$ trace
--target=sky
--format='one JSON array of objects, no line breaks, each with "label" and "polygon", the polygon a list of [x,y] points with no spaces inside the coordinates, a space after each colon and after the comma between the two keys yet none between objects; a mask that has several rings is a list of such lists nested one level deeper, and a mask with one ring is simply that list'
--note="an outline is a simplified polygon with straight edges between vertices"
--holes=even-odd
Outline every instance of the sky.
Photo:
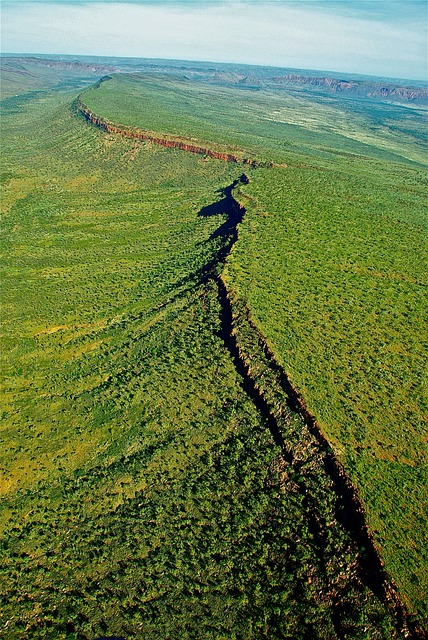
[{"label": "sky", "polygon": [[426,0],[1,0],[1,50],[5,53],[58,54],[115,56],[232,62],[364,74],[395,78],[427,80],[427,22],[428,4]]}]

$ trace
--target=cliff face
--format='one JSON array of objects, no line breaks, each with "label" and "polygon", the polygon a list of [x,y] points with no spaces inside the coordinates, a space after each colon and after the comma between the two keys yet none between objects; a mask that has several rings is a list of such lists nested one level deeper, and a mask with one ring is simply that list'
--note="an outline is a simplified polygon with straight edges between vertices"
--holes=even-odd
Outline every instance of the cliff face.
[{"label": "cliff face", "polygon": [[90,123],[110,133],[118,134],[130,138],[148,141],[169,148],[175,148],[229,162],[256,165],[257,161],[246,158],[238,158],[235,154],[218,151],[190,143],[174,137],[162,137],[143,130],[136,129],[111,123],[107,120],[96,115],[85,105],[79,96],[76,103],[78,112]]},{"label": "cliff face", "polygon": [[315,77],[293,74],[282,76],[272,78],[272,82],[277,84],[294,85],[307,85],[323,87],[336,91],[351,90],[358,90],[359,83],[350,81],[342,80],[326,77]]},{"label": "cliff face", "polygon": [[399,87],[381,87],[366,94],[371,97],[376,97],[380,96],[384,98],[391,98],[395,97],[407,101],[426,101],[428,98],[428,93],[426,90],[413,88]]}]

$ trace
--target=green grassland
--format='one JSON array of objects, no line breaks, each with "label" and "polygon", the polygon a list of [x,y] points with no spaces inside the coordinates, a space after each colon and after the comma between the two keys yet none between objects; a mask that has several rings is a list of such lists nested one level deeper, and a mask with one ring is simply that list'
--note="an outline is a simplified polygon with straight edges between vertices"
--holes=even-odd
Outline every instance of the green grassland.
[{"label": "green grassland", "polygon": [[[70,108],[77,89],[31,94],[23,84],[24,99],[3,103],[2,128],[2,363],[1,492],[1,624],[6,638],[92,638],[107,635],[141,638],[396,638],[387,608],[355,574],[356,549],[347,531],[334,521],[334,495],[324,475],[310,467],[311,501],[284,483],[284,463],[263,418],[247,394],[221,337],[219,300],[213,279],[203,277],[205,265],[214,263],[224,240],[215,233],[225,216],[198,216],[240,172],[235,165],[105,133],[90,126]],[[357,484],[388,572],[420,622],[426,614],[426,562],[423,557],[424,514],[422,365],[424,300],[422,296],[423,170],[420,142],[387,130],[370,130],[370,115],[351,118],[348,104],[337,118],[339,108],[275,94],[197,85],[182,80],[119,76],[82,95],[92,110],[114,122],[240,149],[290,167],[251,170],[251,181],[239,194],[248,211],[224,275],[230,287],[250,308],[254,319]],[[331,527],[321,546],[313,527],[314,515]]]},{"label": "green grassland", "polygon": [[257,324],[359,488],[377,544],[388,569],[410,602],[427,616],[425,595],[428,583],[425,539],[427,534],[426,467],[426,281],[426,165],[424,110],[407,110],[413,123],[412,135],[398,134],[387,125],[403,116],[404,107],[357,102],[359,114],[352,113],[350,101],[325,103],[300,97],[206,86],[196,92],[191,82],[169,78],[164,84],[153,78],[119,76],[85,92],[83,98],[93,111],[120,123],[217,141],[232,143],[287,164],[289,168],[257,169],[245,191],[244,203],[248,211],[227,269],[228,283],[246,301]]}]

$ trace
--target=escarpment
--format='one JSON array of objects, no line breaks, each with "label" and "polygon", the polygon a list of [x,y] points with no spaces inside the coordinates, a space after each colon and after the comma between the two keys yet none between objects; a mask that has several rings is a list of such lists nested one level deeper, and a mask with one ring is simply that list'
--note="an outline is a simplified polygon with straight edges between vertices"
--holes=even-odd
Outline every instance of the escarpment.
[{"label": "escarpment", "polygon": [[198,145],[182,139],[177,136],[162,136],[152,132],[110,122],[106,119],[93,113],[91,110],[82,100],[80,95],[75,102],[76,111],[85,118],[87,122],[107,132],[127,137],[128,138],[150,142],[168,148],[173,148],[233,163],[239,163],[254,166],[271,166],[272,163],[261,162],[254,159],[239,157],[234,153],[212,149],[204,146]]},{"label": "escarpment", "polygon": [[327,91],[331,93],[348,93],[360,96],[375,98],[388,99],[407,102],[426,103],[428,96],[428,92],[427,88],[417,87],[400,86],[395,84],[382,84],[378,82],[371,81],[349,80],[330,77],[318,76],[311,76],[295,74],[289,74],[281,76],[277,76],[270,79],[272,85],[295,87],[313,87]]}]

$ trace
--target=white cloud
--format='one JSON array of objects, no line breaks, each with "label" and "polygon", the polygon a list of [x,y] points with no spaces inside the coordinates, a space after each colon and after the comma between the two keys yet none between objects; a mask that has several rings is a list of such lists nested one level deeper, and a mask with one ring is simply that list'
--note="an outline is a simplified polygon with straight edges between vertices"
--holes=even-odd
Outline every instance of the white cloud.
[{"label": "white cloud", "polygon": [[200,6],[180,4],[90,3],[77,4],[26,2],[12,4],[6,2],[3,7],[2,50],[8,52],[57,53],[170,58],[263,64],[354,72],[401,77],[423,77],[426,66],[426,37],[423,24],[409,20],[405,25],[340,15],[309,4],[262,2],[253,3],[237,2],[208,3]]}]

